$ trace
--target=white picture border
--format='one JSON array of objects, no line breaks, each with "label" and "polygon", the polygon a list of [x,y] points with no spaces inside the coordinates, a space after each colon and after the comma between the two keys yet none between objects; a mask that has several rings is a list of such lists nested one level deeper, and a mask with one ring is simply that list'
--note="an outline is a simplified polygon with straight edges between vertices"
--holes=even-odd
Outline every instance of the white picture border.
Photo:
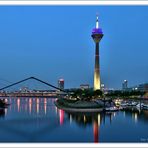
[{"label": "white picture border", "polygon": [[[60,143],[56,142],[58,143],[0,143],[0,148],[22,148],[30,147],[33,148],[55,148],[59,147],[62,148],[76,148],[80,147],[87,148],[104,148],[108,147],[113,148],[117,148],[121,147],[122,148],[126,147],[137,148],[148,148],[148,142],[146,143],[99,143],[95,144],[91,143]],[[99,1],[77,1],[79,0],[71,1],[70,0],[64,1],[60,1],[54,0],[50,1],[32,1],[26,0],[28,1],[23,1],[17,0],[19,1],[14,1],[0,0],[0,6],[8,5],[13,6],[15,5],[22,6],[20,5],[33,6],[31,5],[35,6],[37,5],[44,6],[42,5],[49,6],[55,5],[60,6],[70,5],[79,6],[83,6],[90,5],[88,6],[97,5],[114,5],[112,6],[121,5],[128,5],[133,6],[137,5],[138,6],[142,6],[140,5],[146,6],[148,5],[148,1],[126,1],[128,0],[122,1],[117,1],[119,0],[113,1],[108,0],[110,1],[103,0]],[[146,130],[148,130],[147,128]]]}]

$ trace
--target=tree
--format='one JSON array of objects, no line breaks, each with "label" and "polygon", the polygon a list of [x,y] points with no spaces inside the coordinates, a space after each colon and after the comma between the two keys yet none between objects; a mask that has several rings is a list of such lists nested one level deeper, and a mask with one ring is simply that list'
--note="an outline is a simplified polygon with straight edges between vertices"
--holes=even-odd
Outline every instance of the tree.
[{"label": "tree", "polygon": [[83,89],[78,89],[73,92],[72,97],[74,97],[81,100],[89,101],[93,99],[94,98],[98,98],[103,95],[103,92],[100,90],[95,90],[95,91],[91,89],[87,89],[81,90]]},{"label": "tree", "polygon": [[97,98],[103,95],[103,92],[100,90],[95,90],[93,95],[96,99]]}]

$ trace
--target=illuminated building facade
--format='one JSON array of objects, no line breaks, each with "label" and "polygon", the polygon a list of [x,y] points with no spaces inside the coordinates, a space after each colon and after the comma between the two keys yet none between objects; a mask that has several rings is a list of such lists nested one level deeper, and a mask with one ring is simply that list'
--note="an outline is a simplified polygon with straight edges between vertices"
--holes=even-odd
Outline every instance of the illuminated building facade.
[{"label": "illuminated building facade", "polygon": [[91,36],[93,39],[95,43],[95,63],[94,78],[94,90],[98,90],[99,88],[99,91],[101,87],[100,76],[100,70],[99,55],[99,44],[103,36],[103,34],[102,30],[99,26],[98,16],[97,15],[96,23],[96,27],[92,30],[92,34]]},{"label": "illuminated building facade", "polygon": [[59,89],[64,90],[64,79],[59,79],[58,82],[58,88],[61,88]]},{"label": "illuminated building facade", "polygon": [[139,91],[148,92],[148,83],[143,83],[145,84],[140,84],[138,87],[138,89]]},{"label": "illuminated building facade", "polygon": [[85,90],[85,89],[89,89],[89,84],[81,84],[80,87],[80,89]]},{"label": "illuminated building facade", "polygon": [[128,88],[129,91],[135,90],[135,91],[148,92],[148,83],[144,83],[142,84],[141,84],[131,87]]},{"label": "illuminated building facade", "polygon": [[126,80],[124,80],[122,84],[122,90],[125,91],[127,90],[128,86],[128,81]]}]

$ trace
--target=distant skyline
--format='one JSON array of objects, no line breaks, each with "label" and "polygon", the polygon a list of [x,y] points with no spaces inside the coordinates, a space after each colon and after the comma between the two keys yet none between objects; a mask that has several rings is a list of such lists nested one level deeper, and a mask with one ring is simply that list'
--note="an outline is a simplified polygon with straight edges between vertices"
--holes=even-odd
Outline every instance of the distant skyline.
[{"label": "distant skyline", "polygon": [[103,31],[104,36],[100,43],[100,59],[101,77],[102,83],[104,83],[106,87],[111,88],[119,89],[122,87],[122,83],[124,79],[128,80],[128,86],[133,86],[142,83],[148,82],[148,64],[147,60],[148,50],[148,33],[147,29],[148,23],[148,6],[0,6],[0,60],[1,68],[0,79],[4,79],[13,82],[32,76],[34,76],[46,81],[56,86],[59,78],[63,78],[65,81],[65,88],[78,87],[82,84],[89,84],[93,86],[94,61],[95,45],[91,37],[91,30],[95,27],[96,15],[97,11],[99,14],[99,24]]}]

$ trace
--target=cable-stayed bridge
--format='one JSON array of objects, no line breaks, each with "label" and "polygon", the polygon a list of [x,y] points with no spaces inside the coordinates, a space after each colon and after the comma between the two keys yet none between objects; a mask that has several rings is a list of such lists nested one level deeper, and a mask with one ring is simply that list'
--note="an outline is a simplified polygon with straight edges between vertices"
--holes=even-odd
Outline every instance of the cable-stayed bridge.
[{"label": "cable-stayed bridge", "polygon": [[[9,96],[16,97],[57,97],[59,95],[67,95],[67,92],[66,91],[59,88],[47,82],[42,80],[35,77],[28,77],[28,78],[12,83],[1,88],[0,89],[0,97],[9,97],[7,96],[11,97]],[[52,91],[51,89],[43,90],[27,90],[23,91],[19,90],[11,91],[6,91],[6,89],[13,87],[27,81],[29,81],[30,80],[34,80],[38,82],[47,86],[49,87],[47,88],[52,88]]]}]

